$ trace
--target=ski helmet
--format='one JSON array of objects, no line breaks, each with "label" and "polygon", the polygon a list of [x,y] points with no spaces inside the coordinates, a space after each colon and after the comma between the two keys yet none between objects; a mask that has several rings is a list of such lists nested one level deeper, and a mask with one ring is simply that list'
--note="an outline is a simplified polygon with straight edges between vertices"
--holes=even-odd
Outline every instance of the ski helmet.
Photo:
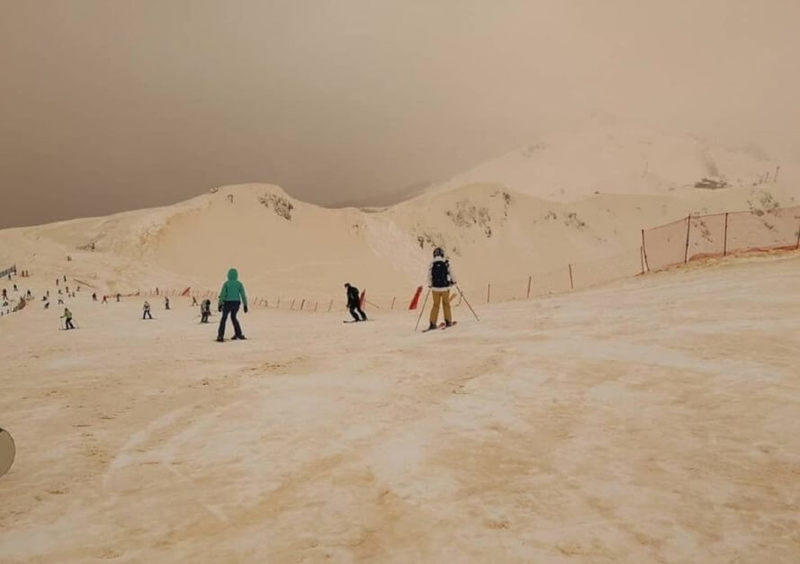
[{"label": "ski helmet", "polygon": [[444,257],[444,251],[442,248],[438,247],[434,249],[433,254],[434,257]]}]

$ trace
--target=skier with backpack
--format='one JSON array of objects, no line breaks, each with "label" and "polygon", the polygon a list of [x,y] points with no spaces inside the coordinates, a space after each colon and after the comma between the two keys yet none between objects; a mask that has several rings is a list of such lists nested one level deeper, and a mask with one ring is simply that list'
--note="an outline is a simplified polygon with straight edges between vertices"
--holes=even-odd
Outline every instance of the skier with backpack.
[{"label": "skier with backpack", "polygon": [[248,307],[246,294],[242,282],[238,280],[238,272],[234,267],[228,270],[227,281],[223,283],[219,296],[218,308],[222,315],[219,326],[217,340],[219,342],[224,342],[224,336],[227,318],[230,314],[232,324],[234,327],[234,335],[233,340],[246,340],[236,316],[241,305],[245,314],[248,312]]},{"label": "skier with backpack", "polygon": [[353,322],[367,321],[367,317],[361,306],[360,290],[348,283],[345,283],[347,298],[347,306],[351,315],[355,321]]},{"label": "skier with backpack", "polygon": [[152,320],[151,307],[148,301],[145,301],[143,305],[143,315],[142,320],[148,319],[148,318]]},{"label": "skier with backpack", "polygon": [[456,283],[452,268],[442,248],[437,247],[433,252],[433,260],[430,266],[428,274],[428,286],[432,294],[433,301],[430,318],[429,330],[437,328],[438,317],[440,306],[444,312],[445,327],[449,327],[453,325],[450,301],[450,288]]}]

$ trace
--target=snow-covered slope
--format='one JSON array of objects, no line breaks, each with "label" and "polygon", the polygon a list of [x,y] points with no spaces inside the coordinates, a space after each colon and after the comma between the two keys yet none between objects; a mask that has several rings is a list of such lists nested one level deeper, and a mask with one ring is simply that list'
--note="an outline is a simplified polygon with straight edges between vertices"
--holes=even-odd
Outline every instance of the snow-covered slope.
[{"label": "snow-covered slope", "polygon": [[[52,276],[64,273],[110,292],[152,288],[216,288],[230,266],[238,267],[251,292],[264,296],[326,297],[339,295],[346,280],[375,294],[403,296],[422,282],[433,246],[445,247],[464,286],[471,287],[518,279],[574,264],[588,264],[626,251],[636,267],[641,229],[669,222],[693,212],[706,213],[753,208],[763,204],[789,206],[800,204],[800,191],[783,173],[792,169],[785,164],[777,183],[774,177],[777,164],[756,153],[713,148],[691,136],[670,135],[625,124],[603,122],[584,124],[549,141],[484,164],[392,207],[329,209],[298,201],[275,185],[255,184],[222,187],[177,205],[0,232],[0,268],[15,263],[35,273],[29,284],[50,284]],[[709,175],[728,182],[727,188],[712,190],[694,188],[694,183]]]},{"label": "snow-covered slope", "polygon": [[511,189],[550,200],[570,201],[598,193],[633,194],[661,194],[683,189],[691,189],[705,177],[727,182],[729,186],[739,188],[772,183],[778,171],[779,181],[791,173],[784,162],[782,172],[778,170],[782,163],[774,161],[760,151],[752,148],[732,149],[712,145],[694,135],[661,132],[638,124],[605,117],[598,117],[577,124],[542,140],[481,164],[429,189],[434,191],[449,190],[466,184],[487,182],[503,184]]}]

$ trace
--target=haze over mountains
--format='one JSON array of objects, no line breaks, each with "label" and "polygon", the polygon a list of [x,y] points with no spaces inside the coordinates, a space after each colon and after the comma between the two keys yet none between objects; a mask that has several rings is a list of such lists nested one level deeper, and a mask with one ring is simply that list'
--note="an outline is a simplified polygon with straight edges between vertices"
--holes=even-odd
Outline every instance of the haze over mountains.
[{"label": "haze over mountains", "polygon": [[[127,292],[143,288],[215,287],[228,267],[236,265],[253,293],[313,298],[337,295],[345,281],[354,282],[378,295],[405,295],[423,280],[432,247],[446,247],[462,283],[469,287],[519,278],[574,263],[584,263],[629,252],[626,267],[637,268],[640,229],[671,221],[692,212],[710,213],[769,205],[796,206],[800,195],[792,180],[796,170],[791,163],[776,162],[754,150],[718,148],[690,135],[669,134],[603,117],[585,122],[558,135],[474,167],[444,183],[427,187],[421,194],[388,207],[329,209],[298,201],[273,184],[251,184],[221,187],[171,206],[0,232],[2,263],[16,263],[48,278],[65,271],[106,291]],[[696,188],[705,179],[719,189]]]}]

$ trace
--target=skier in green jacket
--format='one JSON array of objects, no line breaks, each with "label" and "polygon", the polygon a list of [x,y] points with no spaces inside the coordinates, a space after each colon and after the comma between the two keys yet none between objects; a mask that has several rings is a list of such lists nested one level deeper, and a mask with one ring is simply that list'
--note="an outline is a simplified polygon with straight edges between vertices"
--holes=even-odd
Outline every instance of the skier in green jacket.
[{"label": "skier in green jacket", "polygon": [[223,343],[227,317],[230,315],[235,334],[233,340],[246,340],[236,316],[241,305],[245,314],[248,312],[247,298],[243,284],[238,279],[238,272],[234,267],[228,271],[227,280],[222,286],[219,296],[219,311],[223,313],[219,325],[217,341]]}]

